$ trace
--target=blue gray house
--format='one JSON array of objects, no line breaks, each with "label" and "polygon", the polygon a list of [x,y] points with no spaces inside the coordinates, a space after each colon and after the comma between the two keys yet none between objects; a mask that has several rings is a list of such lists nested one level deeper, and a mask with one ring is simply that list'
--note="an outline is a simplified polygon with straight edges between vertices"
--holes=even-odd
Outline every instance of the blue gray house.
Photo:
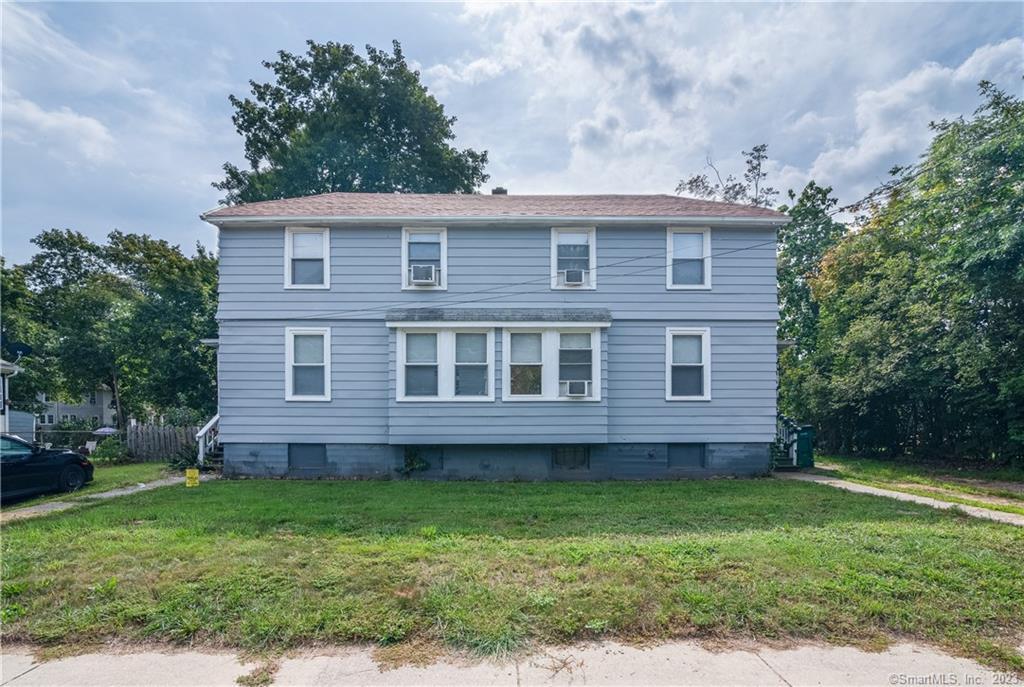
[{"label": "blue gray house", "polygon": [[497,190],[492,195],[328,194],[224,207],[202,215],[219,229],[219,413],[205,433],[219,432],[226,475],[380,477],[408,468],[424,478],[541,479],[645,479],[767,472],[776,424],[776,231],[788,218],[768,209],[660,195],[516,196]]}]

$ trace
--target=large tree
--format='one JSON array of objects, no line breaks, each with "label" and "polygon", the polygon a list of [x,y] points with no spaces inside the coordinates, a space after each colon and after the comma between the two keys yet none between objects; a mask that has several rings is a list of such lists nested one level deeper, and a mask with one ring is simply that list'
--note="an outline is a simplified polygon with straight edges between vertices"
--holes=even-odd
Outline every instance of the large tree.
[{"label": "large tree", "polygon": [[349,44],[309,42],[305,56],[279,51],[277,60],[262,63],[275,74],[273,82],[250,81],[252,97],[229,96],[235,111],[233,122],[243,139],[248,170],[226,162],[223,168],[227,178],[213,186],[227,193],[222,202],[231,204],[338,191],[377,192],[471,193],[488,178],[484,171],[488,153],[453,147],[455,118],[446,116],[444,108],[421,83],[418,72],[410,69],[396,40],[390,53],[367,46],[365,59]]},{"label": "large tree", "polygon": [[972,118],[934,123],[935,138],[919,164],[895,170],[895,177],[872,195],[864,225],[841,240],[826,256],[809,286],[821,312],[814,349],[792,372],[793,399],[816,425],[829,448],[858,452],[884,452],[1008,459],[1024,457],[1024,187],[1024,102],[982,82],[984,102]]},{"label": "large tree", "polygon": [[31,261],[5,277],[5,282],[17,286],[16,275],[23,275],[25,289],[12,289],[10,299],[33,324],[34,330],[19,325],[20,319],[5,320],[5,334],[31,331],[34,352],[23,364],[29,377],[45,376],[47,392],[75,399],[104,384],[115,393],[120,423],[127,414],[163,413],[184,406],[199,414],[211,414],[216,406],[214,352],[199,341],[215,334],[217,259],[198,245],[196,256],[185,256],[178,247],[145,235],[111,233],[106,244],[96,244],[77,231],[51,229],[32,239],[39,249]]}]

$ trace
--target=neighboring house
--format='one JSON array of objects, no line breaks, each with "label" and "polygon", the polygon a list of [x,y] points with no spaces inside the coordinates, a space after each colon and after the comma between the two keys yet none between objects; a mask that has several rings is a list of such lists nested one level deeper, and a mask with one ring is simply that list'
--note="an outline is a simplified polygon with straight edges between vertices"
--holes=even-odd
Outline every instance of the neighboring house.
[{"label": "neighboring house", "polygon": [[37,424],[43,428],[49,428],[62,422],[73,421],[86,421],[97,427],[102,426],[111,426],[116,423],[115,412],[115,406],[113,392],[105,388],[99,388],[83,396],[81,400],[72,402],[51,398],[44,394],[40,394],[36,399],[46,407],[36,417]]},{"label": "neighboring house", "polygon": [[666,196],[514,196],[496,192],[492,195],[332,194],[224,207],[202,216],[219,228],[219,429],[227,475],[386,476],[405,466],[422,468],[422,477],[556,479],[646,478],[766,473],[776,426],[776,229],[789,218],[768,209]]},{"label": "neighboring house", "polygon": [[10,431],[10,380],[18,374],[22,369],[13,363],[0,359],[0,431],[5,433]]}]

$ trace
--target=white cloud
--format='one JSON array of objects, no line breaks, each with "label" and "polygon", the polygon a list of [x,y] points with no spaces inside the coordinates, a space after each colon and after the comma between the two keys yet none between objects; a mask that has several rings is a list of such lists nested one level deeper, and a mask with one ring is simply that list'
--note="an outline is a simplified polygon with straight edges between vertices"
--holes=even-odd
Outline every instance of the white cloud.
[{"label": "white cloud", "polygon": [[[460,114],[460,136],[490,150],[492,179],[519,192],[599,191],[671,192],[679,178],[701,171],[709,153],[726,169],[740,171],[740,151],[767,141],[778,188],[799,187],[813,176],[848,195],[872,188],[894,162],[912,162],[929,140],[928,120],[971,111],[976,103],[976,82],[984,77],[1009,85],[1020,75],[1020,38],[981,47],[953,65],[923,64],[935,46],[935,24],[944,25],[964,10],[941,6],[928,11],[905,6],[601,4],[597,5],[469,3],[462,8],[461,24],[478,38],[478,49],[423,70],[425,81],[445,94],[447,109]],[[486,106],[488,116],[476,119],[463,113]],[[480,102],[500,97],[500,106]]]},{"label": "white cloud", "polygon": [[[68,163],[75,163],[82,159],[92,163],[102,163],[114,159],[116,152],[116,143],[108,128],[97,119],[77,113],[66,106],[55,110],[47,110],[14,92],[5,91],[3,95],[4,101],[4,137],[25,144],[44,148],[51,154]],[[72,151],[75,155],[69,156]]]},{"label": "white cloud", "polygon": [[825,183],[838,183],[865,194],[876,182],[878,174],[896,164],[913,162],[933,138],[928,123],[970,113],[977,101],[977,84],[982,78],[1005,84],[1013,84],[1024,71],[1024,39],[1014,38],[992,45],[986,45],[977,49],[958,66],[948,67],[933,62],[927,63],[881,88],[864,90],[855,96],[855,141],[849,145],[832,147],[822,152],[811,164],[809,174]]}]

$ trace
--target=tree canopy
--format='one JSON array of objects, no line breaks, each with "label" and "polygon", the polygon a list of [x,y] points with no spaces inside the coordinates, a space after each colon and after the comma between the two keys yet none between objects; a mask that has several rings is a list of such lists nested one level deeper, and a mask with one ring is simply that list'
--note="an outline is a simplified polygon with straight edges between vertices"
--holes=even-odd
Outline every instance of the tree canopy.
[{"label": "tree canopy", "polygon": [[396,40],[390,53],[367,45],[365,59],[350,44],[308,42],[305,56],[279,51],[277,60],[262,63],[275,76],[272,82],[251,81],[251,98],[230,97],[236,129],[243,138],[248,170],[226,163],[223,167],[226,178],[213,186],[227,193],[222,203],[231,204],[339,191],[377,192],[472,193],[489,177],[484,172],[488,153],[468,149],[459,150],[453,146],[455,117],[446,116],[444,108],[420,82],[419,73],[410,69]]},{"label": "tree canopy", "polygon": [[847,233],[807,276],[812,298],[821,316],[802,354],[783,357],[781,408],[816,425],[825,446],[837,450],[1008,459],[1024,457],[1024,110],[1021,100],[983,82],[980,89],[985,101],[972,118],[934,123],[934,139],[920,163],[894,170],[893,179],[868,198],[863,225]]},{"label": "tree canopy", "polygon": [[32,239],[39,250],[29,263],[3,270],[3,328],[5,348],[15,341],[30,345],[34,351],[18,364],[25,370],[12,387],[12,399],[20,409],[39,411],[36,395],[42,392],[54,397],[79,398],[102,385],[111,389],[117,398],[119,422],[128,414],[167,413],[184,406],[201,414],[212,414],[216,408],[216,368],[214,351],[200,344],[199,338],[215,336],[217,258],[198,245],[196,256],[185,256],[178,247],[145,235],[111,232],[105,245],[94,243],[78,231],[51,229]]}]

